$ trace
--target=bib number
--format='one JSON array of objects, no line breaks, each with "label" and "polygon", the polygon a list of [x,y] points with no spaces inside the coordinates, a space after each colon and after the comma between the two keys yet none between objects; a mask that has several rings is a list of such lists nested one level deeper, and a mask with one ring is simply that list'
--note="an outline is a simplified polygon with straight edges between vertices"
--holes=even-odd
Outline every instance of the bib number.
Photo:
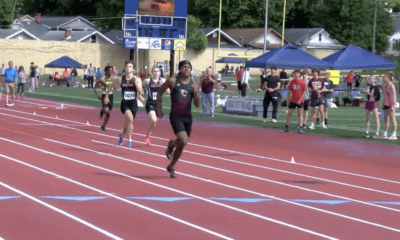
[{"label": "bib number", "polygon": [[153,95],[152,98],[153,100],[157,100],[157,94],[158,93],[154,92],[151,94]]},{"label": "bib number", "polygon": [[124,94],[124,99],[127,100],[132,100],[136,99],[136,95],[135,92],[131,91],[125,91]]}]

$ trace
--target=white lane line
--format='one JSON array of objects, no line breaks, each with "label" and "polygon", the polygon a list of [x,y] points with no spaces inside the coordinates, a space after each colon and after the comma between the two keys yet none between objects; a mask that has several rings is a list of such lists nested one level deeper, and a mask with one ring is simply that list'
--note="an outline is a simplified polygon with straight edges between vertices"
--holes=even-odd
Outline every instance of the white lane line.
[{"label": "white lane line", "polygon": [[[31,101],[34,101],[48,103],[55,104],[55,106],[53,107],[59,106],[62,101],[57,102],[55,101],[44,100],[30,97],[26,97]],[[82,105],[68,103],[64,103],[64,106],[71,106],[79,108],[94,109],[98,109],[95,107],[90,107]],[[95,99],[88,99],[93,101]],[[99,102],[101,101],[99,100],[95,100]],[[35,103],[39,105],[41,103]],[[70,98],[74,98],[76,97],[72,97]],[[22,101],[20,102],[24,102],[26,101]]]},{"label": "white lane line", "polygon": [[[328,193],[316,190],[306,188],[281,182],[268,179],[252,175],[237,172],[225,169],[215,167],[198,163],[192,162],[186,160],[180,159],[179,161],[194,165],[228,173],[245,177],[264,181],[281,185],[298,189],[319,194],[328,196],[347,200],[370,206],[381,208],[397,212],[400,212],[400,209],[397,209],[384,206],[363,201],[342,196]],[[64,145],[77,148],[79,149],[86,150],[85,148],[63,142],[60,142],[55,140],[45,139],[46,140]],[[132,151],[139,152],[156,156],[163,158],[166,156],[159,154],[151,153],[131,148],[126,148],[126,150],[130,150]],[[112,144],[94,140],[91,141],[102,144],[119,148],[120,147]],[[100,154],[100,152],[92,150],[92,151]]]},{"label": "white lane line", "polygon": [[4,239],[0,237],[0,240],[4,240]]},{"label": "white lane line", "polygon": [[[333,169],[327,168],[306,164],[298,163],[297,161],[296,165],[313,168],[328,171],[349,175],[365,178],[382,181],[391,183],[400,184],[400,182],[392,180],[376,177],[349,172]],[[191,145],[206,148],[232,153],[240,154],[248,156],[276,161],[288,164],[291,164],[289,160],[285,160],[256,155],[235,151],[218,148],[202,145],[191,143],[188,144]],[[37,122],[48,123],[46,122],[29,118],[20,117],[3,113],[0,113],[1,114],[8,116]],[[17,112],[22,114],[33,115],[30,113],[25,112],[8,109],[0,108],[0,110],[3,110]],[[80,124],[83,126],[88,126],[84,123],[81,123],[76,121],[61,119],[57,120]],[[55,120],[54,118],[40,115],[36,115],[36,116]],[[109,135],[95,133],[93,132],[84,131],[90,133],[110,137]],[[164,138],[152,136],[152,138],[163,140],[170,140]],[[113,131],[120,132],[120,130],[110,128],[106,128]],[[58,126],[67,128],[69,127],[62,126],[58,124],[49,123]],[[68,128],[75,130],[79,131],[83,131],[79,129],[73,128]],[[135,135],[144,136],[146,135],[141,134],[133,133]],[[94,125],[89,125],[89,126],[98,127]]]},{"label": "white lane line", "polygon": [[[400,196],[400,194],[397,194],[393,193],[365,187],[349,184],[336,181],[307,175],[300,174],[273,168],[266,167],[264,166],[247,163],[241,162],[234,160],[227,159],[219,157],[209,156],[211,155],[206,155],[217,159],[234,162],[243,164],[257,167],[286,173],[300,176],[305,177],[311,178],[334,183],[347,186],[361,189],[380,193],[395,196]],[[78,131],[92,134],[106,137],[111,138],[117,139],[117,137],[107,135],[94,132],[87,131],[79,129],[68,127],[61,124],[56,124],[44,122],[50,125],[53,125],[61,127]],[[2,114],[5,115],[11,116],[13,117],[25,119],[27,118],[14,116],[6,114]],[[30,119],[27,119],[27,120],[38,122],[42,122],[42,121]],[[142,151],[145,153],[152,154],[151,152]],[[195,154],[195,152],[186,151],[189,153],[191,153]],[[197,155],[201,155],[202,154],[196,153]],[[191,162],[187,162],[193,164],[195,164]],[[134,142],[138,142],[139,141],[132,141]],[[377,205],[377,206],[382,207],[384,206],[381,206]],[[143,144],[144,143],[140,142],[139,143]]]},{"label": "white lane line", "polygon": [[[28,126],[32,125],[33,126],[50,126],[53,124],[45,123],[18,123],[22,125]],[[59,125],[66,126],[81,126],[83,125],[73,124],[61,124]]]},{"label": "white lane line", "polygon": [[[327,213],[332,215],[341,217],[359,222],[365,223],[371,225],[380,227],[398,232],[400,232],[400,229],[396,229],[379,224],[360,219],[337,213],[313,207],[299,203],[269,195],[234,186],[222,183],[208,179],[206,179],[189,174],[184,173],[175,171],[181,175],[196,179],[218,185],[237,190],[269,198],[295,205],[314,210],[321,212]],[[165,169],[160,167],[145,163],[117,156],[107,153],[99,152],[94,150],[73,145],[70,146],[74,146],[73,147],[91,152],[98,153],[96,154],[107,156],[125,161],[130,162],[149,167],[165,171]],[[45,139],[45,140],[57,142],[61,144],[65,144],[63,143],[49,139]],[[29,146],[27,147],[32,148],[38,151],[43,151],[49,153],[44,150],[38,150]],[[15,142],[16,144],[24,146],[26,144],[22,144]],[[9,140],[5,140],[13,142],[15,141]],[[59,154],[51,153],[49,154],[53,154],[57,155]],[[4,139],[0,137],[0,140]],[[149,184],[153,184],[151,181]],[[156,155],[158,154],[153,154]]]},{"label": "white lane line", "polygon": [[[145,206],[114,195],[110,193],[101,190],[71,179],[58,174],[56,174],[46,170],[24,162],[20,160],[1,154],[0,153],[0,157],[6,158],[7,159],[21,164],[34,169],[38,170],[42,172],[53,176],[57,176],[59,178],[75,184],[92,190],[108,196],[130,204],[146,210],[168,218],[173,220],[184,224],[197,229],[211,234],[218,237],[225,239],[233,239],[223,235],[196,225],[180,219],[164,213]],[[119,175],[127,176],[129,175],[119,174],[118,172]],[[38,201],[42,202],[43,201],[37,200]],[[49,204],[43,203],[47,205]],[[119,239],[121,238],[117,238],[115,239]]]},{"label": "white lane line", "polygon": [[[0,137],[0,141],[1,140],[8,142],[51,155],[84,165],[88,166],[128,178],[174,192],[194,198],[216,205],[224,207],[228,209],[232,210],[252,216],[258,218],[285,226],[308,233],[329,239],[337,239],[332,237],[290,224],[277,220],[254,213],[238,208],[225,204],[221,203],[202,197],[172,188],[159,184],[148,181],[109,169],[88,163],[72,158],[58,154],[28,145],[16,142],[15,141]],[[58,176],[68,181],[73,182],[79,185],[84,186],[93,190],[99,191],[103,194],[117,198],[116,196],[83,184],[70,179],[37,167],[18,160],[15,160],[20,163],[31,167],[54,176]],[[214,235],[218,234],[206,229],[205,229],[193,224],[180,220],[180,222],[184,223],[191,226],[213,234]],[[166,171],[166,170],[162,168],[149,165],[150,166],[161,170]],[[164,214],[159,213],[158,214],[172,218],[171,216]],[[127,200],[122,198],[117,199],[122,200],[129,202],[131,202]],[[101,153],[101,155],[108,155],[112,156],[111,154],[107,154]],[[222,235],[221,235],[217,236],[226,238]],[[143,206],[135,203],[134,205]],[[156,209],[151,211],[156,212]],[[5,155],[0,154],[1,157]]]},{"label": "white lane line", "polygon": [[[68,213],[58,208],[44,202],[26,193],[12,187],[0,181],[0,185],[27,198],[28,198],[42,205],[55,211],[76,221],[93,229],[113,239],[116,239],[121,240],[123,239],[113,234],[94,225],[71,214]],[[0,154],[1,157],[9,159],[9,157],[2,154]]]}]

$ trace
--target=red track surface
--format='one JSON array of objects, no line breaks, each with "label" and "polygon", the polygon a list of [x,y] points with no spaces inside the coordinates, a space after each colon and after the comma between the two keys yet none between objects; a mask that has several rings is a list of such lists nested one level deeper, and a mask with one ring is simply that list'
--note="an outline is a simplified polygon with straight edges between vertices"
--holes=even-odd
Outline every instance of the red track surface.
[{"label": "red track surface", "polygon": [[[144,134],[148,126],[148,117],[140,111],[135,122],[133,149],[116,147],[118,131],[123,125],[123,119],[118,109],[114,110],[106,132],[101,131],[99,127],[102,121],[97,118],[99,109],[88,107],[65,104],[66,109],[55,109],[60,103],[28,98],[9,108],[0,107],[0,196],[20,196],[16,199],[0,200],[0,238],[9,239],[110,239],[104,233],[47,207],[4,186],[9,186],[123,239],[220,239],[215,234],[234,239],[350,239],[400,239],[400,205],[371,204],[370,201],[400,202],[400,177],[398,170],[400,163],[400,147],[296,133],[282,134],[275,130],[209,122],[194,122],[190,143],[177,166],[177,179],[170,179],[165,169],[167,163],[164,153],[167,139],[174,137],[167,116],[159,121],[152,138],[154,146],[150,148],[144,145]],[[108,198],[83,202],[41,198],[41,196],[99,196]],[[251,203],[211,200],[212,197],[229,198],[275,198],[271,201]],[[128,199],[125,197],[189,197],[193,199],[173,202]],[[336,200],[354,201],[337,205],[295,202],[291,199]],[[289,163],[293,156],[297,163]],[[303,184],[310,181],[316,184]]]}]

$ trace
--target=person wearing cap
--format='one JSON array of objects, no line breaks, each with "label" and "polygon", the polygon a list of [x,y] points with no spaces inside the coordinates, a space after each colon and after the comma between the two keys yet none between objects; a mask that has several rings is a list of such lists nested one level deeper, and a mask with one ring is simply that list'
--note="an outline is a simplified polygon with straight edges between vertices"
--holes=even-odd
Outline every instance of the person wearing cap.
[{"label": "person wearing cap", "polygon": [[298,133],[302,134],[303,132],[302,114],[302,110],[304,106],[304,97],[307,87],[303,79],[300,78],[300,70],[294,70],[292,74],[294,78],[291,80],[288,86],[287,91],[288,91],[287,95],[288,115],[287,113],[286,123],[283,132],[288,132],[289,130],[289,126],[291,119],[292,112],[293,112],[295,108],[297,108],[298,114]]},{"label": "person wearing cap", "polygon": [[172,159],[170,163],[167,167],[167,170],[170,174],[170,178],[176,178],[174,167],[181,155],[184,148],[187,143],[191,133],[192,127],[191,105],[193,100],[195,106],[199,108],[200,104],[199,97],[199,85],[190,77],[192,66],[190,62],[186,60],[184,60],[179,63],[179,74],[174,78],[168,78],[164,84],[160,88],[157,95],[157,109],[156,114],[158,118],[163,118],[162,105],[162,94],[170,88],[171,95],[171,110],[169,118],[171,125],[176,136],[176,140],[170,140],[167,147],[166,153],[167,159]]},{"label": "person wearing cap", "polygon": [[324,112],[323,109],[323,103],[322,99],[325,88],[323,79],[319,78],[320,71],[318,69],[314,68],[312,71],[313,77],[309,82],[308,87],[310,91],[311,103],[311,120],[310,129],[314,129],[314,121],[315,107],[319,106],[319,113],[321,117],[322,125],[323,128],[326,129]]}]

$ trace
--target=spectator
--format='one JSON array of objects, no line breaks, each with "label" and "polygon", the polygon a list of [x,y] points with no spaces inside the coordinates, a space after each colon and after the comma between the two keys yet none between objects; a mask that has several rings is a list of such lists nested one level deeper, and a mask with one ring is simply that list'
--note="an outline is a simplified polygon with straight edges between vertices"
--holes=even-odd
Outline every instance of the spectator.
[{"label": "spectator", "polygon": [[237,75],[237,81],[239,96],[241,96],[241,88],[242,90],[241,86],[240,81],[241,83],[241,78],[243,74],[244,70],[243,66],[240,66],[240,70]]},{"label": "spectator", "polygon": [[72,69],[70,74],[71,78],[71,84],[74,88],[76,86],[77,70],[75,67],[73,68]]},{"label": "spectator", "polygon": [[[331,99],[333,96],[333,90],[334,86],[333,81],[329,79],[330,75],[330,74],[327,70],[325,73],[325,78],[323,82],[324,82],[325,89],[323,92],[323,98],[322,98],[324,109],[325,125],[329,124],[328,123],[328,108],[330,107],[331,103]],[[317,125],[319,120],[317,117]]]},{"label": "spectator", "polygon": [[68,81],[68,77],[69,75],[66,67],[65,70],[63,72],[63,77],[65,81]]},{"label": "spectator", "polygon": [[347,89],[348,91],[352,91],[352,84],[354,79],[354,75],[352,70],[346,77],[347,83]]},{"label": "spectator", "polygon": [[285,128],[284,128],[283,132],[288,132],[289,130],[289,126],[291,119],[291,115],[295,108],[297,108],[298,114],[298,124],[299,128],[298,133],[303,134],[302,111],[304,100],[303,96],[307,88],[307,87],[304,81],[300,78],[300,70],[294,70],[292,74],[294,78],[289,84],[288,89],[288,93],[287,98],[288,114],[286,120]]},{"label": "spectator", "polygon": [[283,80],[284,82],[284,88],[286,89],[287,86],[289,82],[288,79],[287,72],[286,74],[285,69],[281,69],[283,70],[281,71],[279,77],[282,83]]},{"label": "spectator", "polygon": [[263,113],[264,122],[266,122],[267,120],[268,107],[272,101],[273,110],[272,113],[272,122],[277,122],[276,117],[277,119],[278,103],[278,98],[279,90],[281,85],[281,81],[279,77],[276,75],[276,71],[277,71],[276,67],[271,67],[271,75],[269,75],[263,85],[262,89],[266,91],[263,103],[264,110]]},{"label": "spectator", "polygon": [[159,65],[160,73],[160,77],[163,78],[164,78],[163,70],[161,65]]},{"label": "spectator", "polygon": [[97,79],[102,77],[102,72],[99,67],[98,69],[97,67],[96,78]]},{"label": "spectator", "polygon": [[362,77],[359,73],[356,73],[355,77],[354,75],[355,88],[359,88],[360,86],[360,84],[363,78]]},{"label": "spectator", "polygon": [[378,109],[378,102],[380,99],[380,90],[378,86],[376,85],[376,81],[374,77],[372,75],[369,80],[369,84],[366,89],[367,101],[365,105],[365,133],[364,137],[369,139],[370,120],[370,116],[372,112],[375,121],[376,131],[375,135],[372,137],[375,138],[379,137],[379,133],[380,125]]},{"label": "spectator", "polygon": [[324,90],[324,85],[323,80],[319,78],[320,71],[318,69],[314,68],[312,71],[313,77],[309,82],[308,87],[310,91],[311,95],[311,120],[310,129],[314,129],[314,119],[315,107],[319,106],[319,113],[321,117],[322,122],[322,126],[325,130],[327,128],[324,121],[323,103],[322,100],[322,93]]},{"label": "spectator", "polygon": [[236,77],[239,71],[240,71],[238,66],[235,70],[235,73]]},{"label": "spectator", "polygon": [[[85,86],[87,82],[87,86],[89,86],[88,73],[88,66],[86,65],[84,65],[84,74],[83,78],[84,84]],[[54,77],[53,80],[54,82]]]},{"label": "spectator", "polygon": [[17,94],[16,99],[18,99],[18,93],[20,97],[22,100],[24,96],[24,86],[26,82],[26,75],[23,66],[20,66],[18,71],[17,88]]},{"label": "spectator", "polygon": [[[395,87],[393,83],[393,74],[389,73],[384,76],[384,83],[383,92],[384,100],[383,98],[382,108],[383,108],[385,112],[385,116],[384,120],[385,122],[383,134],[380,138],[383,139],[393,140],[397,140],[397,122],[395,114],[396,102],[396,91]],[[390,137],[387,137],[387,133],[389,128],[389,121],[392,122],[393,127],[393,131]]]},{"label": "spectator", "polygon": [[6,69],[3,63],[2,66],[0,69],[0,76],[1,74],[0,80],[0,84],[3,85],[5,75],[5,71]]},{"label": "spectator", "polygon": [[241,87],[242,97],[247,97],[247,90],[249,82],[249,81],[251,78],[249,73],[249,69],[247,67],[243,72],[243,74],[241,76],[241,83],[240,81]]},{"label": "spectator", "polygon": [[221,71],[219,71],[217,77],[217,90],[220,90],[221,89],[222,77]]},{"label": "spectator", "polygon": [[210,66],[207,68],[210,70],[210,74],[213,75],[212,67]]},{"label": "spectator", "polygon": [[265,69],[260,71],[262,72],[262,75],[260,76],[261,82],[261,83],[259,91],[262,91],[263,89],[264,84],[267,80],[267,75],[268,77],[269,70]]},{"label": "spectator", "polygon": [[[9,69],[8,67],[5,71],[5,79],[6,97],[6,107],[13,106],[14,106],[14,99],[15,83],[15,79],[18,75],[17,71],[14,67],[13,69],[13,62],[11,61],[9,61]],[[12,98],[12,102],[10,104],[9,101],[9,96],[13,97]]]},{"label": "spectator", "polygon": [[[225,70],[225,74],[227,77],[229,70],[229,66],[227,63],[224,70]],[[210,67],[210,69],[211,69],[211,68]]]},{"label": "spectator", "polygon": [[89,67],[88,71],[87,75],[88,73],[88,88],[93,88],[93,84],[95,72],[94,68],[92,67],[92,63],[90,63],[90,67]]},{"label": "spectator", "polygon": [[40,72],[40,71],[37,65],[35,66],[36,76],[36,83],[35,81],[36,85],[36,89],[40,88],[39,87]]},{"label": "spectator", "polygon": [[61,78],[58,72],[55,72],[54,76],[53,74],[53,79],[52,79],[55,86],[58,85],[60,85],[61,79]]},{"label": "spectator", "polygon": [[206,105],[207,99],[210,103],[210,113],[213,118],[214,116],[214,95],[213,86],[216,81],[214,76],[211,74],[209,69],[207,68],[206,70],[206,74],[201,76],[200,82],[202,94],[201,92],[202,109],[202,113],[205,117],[207,112],[206,107]]},{"label": "spectator", "polygon": [[309,68],[305,68],[304,71],[301,72],[301,77],[306,84],[307,87],[305,92],[304,95],[304,103],[303,114],[304,114],[302,119],[303,121],[303,129],[306,126],[308,117],[308,111],[310,103],[310,92],[308,87],[309,81],[309,75],[308,77],[309,72]]},{"label": "spectator", "polygon": [[34,64],[34,62],[31,62],[29,77],[30,77],[29,92],[35,92],[35,81],[37,81],[36,74],[36,68]]}]

